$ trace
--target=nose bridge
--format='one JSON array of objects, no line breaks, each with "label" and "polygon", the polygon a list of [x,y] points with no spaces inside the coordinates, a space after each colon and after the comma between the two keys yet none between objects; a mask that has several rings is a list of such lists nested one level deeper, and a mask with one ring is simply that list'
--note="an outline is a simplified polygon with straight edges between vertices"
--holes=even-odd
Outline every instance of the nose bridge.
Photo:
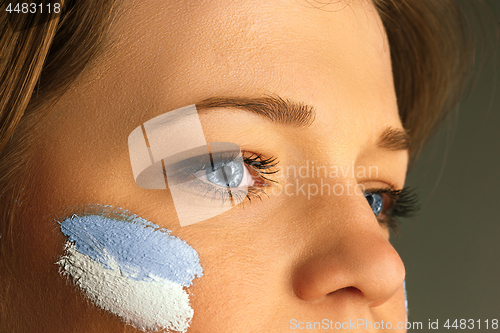
[{"label": "nose bridge", "polygon": [[[356,195],[362,197],[363,187],[357,183],[357,176],[367,174],[366,166],[356,166],[356,156],[352,156],[346,157],[341,160],[327,160],[320,158],[314,158],[319,154],[314,151],[311,152],[302,152],[294,157],[294,163],[280,167],[281,171],[278,176],[283,184],[279,186],[282,193],[288,196],[302,197],[305,200],[317,203],[322,201],[326,198],[331,198]],[[335,203],[336,199],[330,202]]]},{"label": "nose bridge", "polygon": [[[389,299],[402,285],[405,275],[404,266],[399,256],[387,238],[362,195],[351,195],[345,194],[331,197],[323,196],[311,202],[313,209],[309,210],[315,221],[315,228],[310,230],[310,254],[307,259],[298,266],[294,276],[293,286],[295,294],[300,298],[307,301],[325,300],[338,297],[355,299],[371,306],[377,306]],[[357,292],[346,293],[345,290],[349,290]],[[345,179],[338,184],[345,184]]]}]

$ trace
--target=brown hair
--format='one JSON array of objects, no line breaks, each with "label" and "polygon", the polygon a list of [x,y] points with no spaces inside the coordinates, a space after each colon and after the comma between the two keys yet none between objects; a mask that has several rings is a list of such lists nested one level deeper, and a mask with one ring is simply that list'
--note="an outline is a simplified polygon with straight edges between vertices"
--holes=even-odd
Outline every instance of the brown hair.
[{"label": "brown hair", "polygon": [[[14,219],[16,204],[21,200],[23,188],[27,185],[25,162],[29,157],[30,144],[35,136],[31,130],[46,115],[50,108],[64,92],[90,61],[97,57],[107,28],[111,19],[115,0],[60,0],[62,11],[58,13],[28,14],[23,15],[5,12],[7,2],[0,3],[0,172],[0,300],[4,299],[8,286],[1,278],[8,274],[4,257],[11,247],[10,228]],[[7,318],[2,318],[4,302],[0,302],[0,322],[7,322]],[[12,8],[16,7],[13,0]]]},{"label": "brown hair", "polygon": [[[8,13],[1,7],[0,16],[0,85],[0,236],[0,271],[5,272],[3,254],[10,252],[5,248],[9,242],[9,229],[14,217],[16,203],[22,196],[22,188],[27,186],[25,162],[29,156],[29,149],[31,140],[30,129],[43,118],[50,108],[89,63],[97,58],[114,12],[114,0],[61,0],[63,9],[60,15],[54,14],[47,20],[37,16],[13,16],[8,20]],[[411,148],[412,156],[417,156],[425,140],[456,102],[464,86],[465,73],[471,64],[472,56],[458,9],[448,0],[375,0],[389,38],[396,91],[401,118],[412,139]],[[0,287],[0,301],[5,291],[6,285]]]},{"label": "brown hair", "polygon": [[461,8],[449,0],[418,0],[414,1],[404,0],[376,0],[375,2],[386,30],[390,47],[394,81],[400,117],[411,138],[411,162],[414,162],[430,135],[458,102],[473,66],[475,51],[470,31],[466,30],[468,23],[465,15],[461,13]]}]

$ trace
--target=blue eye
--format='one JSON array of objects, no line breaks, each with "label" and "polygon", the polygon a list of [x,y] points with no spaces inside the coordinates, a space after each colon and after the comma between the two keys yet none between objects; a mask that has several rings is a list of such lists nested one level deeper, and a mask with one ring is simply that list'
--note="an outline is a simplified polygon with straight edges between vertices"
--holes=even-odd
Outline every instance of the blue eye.
[{"label": "blue eye", "polygon": [[224,161],[215,161],[213,167],[206,168],[206,176],[207,180],[214,184],[225,187],[233,188],[238,187],[241,183],[244,177],[245,173],[245,168],[242,162],[236,161],[232,161],[228,162]]},{"label": "blue eye", "polygon": [[373,213],[377,216],[381,214],[382,213],[383,205],[383,197],[381,193],[365,193],[365,197],[367,200],[372,209]]},{"label": "blue eye", "polygon": [[222,201],[223,205],[227,200],[231,200],[231,204],[239,204],[242,200],[246,198],[250,201],[254,198],[261,198],[261,195],[267,195],[262,189],[277,181],[267,178],[267,177],[278,172],[278,170],[273,170],[274,166],[278,163],[274,157],[264,159],[259,155],[253,154],[244,157],[233,151],[221,151],[207,155],[195,156],[164,167],[169,178],[168,182],[177,188],[178,191],[183,191],[188,195],[197,195],[202,198],[210,198]]}]

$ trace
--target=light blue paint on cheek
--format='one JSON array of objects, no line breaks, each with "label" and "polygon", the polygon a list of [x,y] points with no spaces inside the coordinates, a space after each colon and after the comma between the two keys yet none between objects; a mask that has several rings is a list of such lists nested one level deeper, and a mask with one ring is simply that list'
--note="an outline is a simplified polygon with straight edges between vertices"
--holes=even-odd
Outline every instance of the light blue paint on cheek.
[{"label": "light blue paint on cheek", "polygon": [[119,217],[109,217],[102,215],[88,215],[82,216],[74,215],[60,222],[61,230],[75,246],[79,253],[86,255],[107,269],[112,269],[113,266],[118,265],[122,275],[137,281],[151,281],[160,278],[174,282],[186,287],[191,286],[193,278],[202,276],[202,268],[199,262],[199,257],[195,250],[182,240],[170,235],[170,231],[158,226],[135,215]]},{"label": "light blue paint on cheek", "polygon": [[82,214],[65,218],[59,223],[61,231],[68,239],[64,247],[64,253],[57,262],[61,274],[72,279],[75,285],[80,288],[95,305],[120,317],[127,323],[145,331],[168,330],[178,332],[186,332],[190,325],[194,312],[189,303],[189,295],[186,287],[191,286],[194,278],[202,276],[202,269],[197,252],[185,242],[171,235],[169,231],[119,208],[115,209],[110,206],[93,205],[83,208]]}]

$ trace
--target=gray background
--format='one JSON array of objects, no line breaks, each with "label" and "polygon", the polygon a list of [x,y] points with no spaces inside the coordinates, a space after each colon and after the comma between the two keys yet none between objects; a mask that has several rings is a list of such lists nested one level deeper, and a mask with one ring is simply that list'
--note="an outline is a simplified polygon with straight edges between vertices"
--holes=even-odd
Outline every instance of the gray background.
[{"label": "gray background", "polygon": [[[415,218],[403,220],[403,236],[392,241],[405,263],[407,274],[406,278],[409,306],[409,321],[421,321],[424,325],[424,331],[445,332],[455,331],[480,332],[500,332],[500,324],[498,330],[485,330],[484,319],[500,319],[500,52],[498,44],[495,53],[491,38],[482,56],[482,68],[476,67],[473,84],[470,91],[462,100],[459,107],[430,142],[420,159],[410,172],[407,184],[418,189],[420,196],[421,210]],[[446,319],[483,319],[481,329],[463,330],[447,329],[442,326]],[[497,22],[500,17],[500,0],[486,1],[496,17],[488,17],[487,32],[494,36]],[[439,329],[430,331],[427,327],[429,319],[433,321],[439,318]]]}]

